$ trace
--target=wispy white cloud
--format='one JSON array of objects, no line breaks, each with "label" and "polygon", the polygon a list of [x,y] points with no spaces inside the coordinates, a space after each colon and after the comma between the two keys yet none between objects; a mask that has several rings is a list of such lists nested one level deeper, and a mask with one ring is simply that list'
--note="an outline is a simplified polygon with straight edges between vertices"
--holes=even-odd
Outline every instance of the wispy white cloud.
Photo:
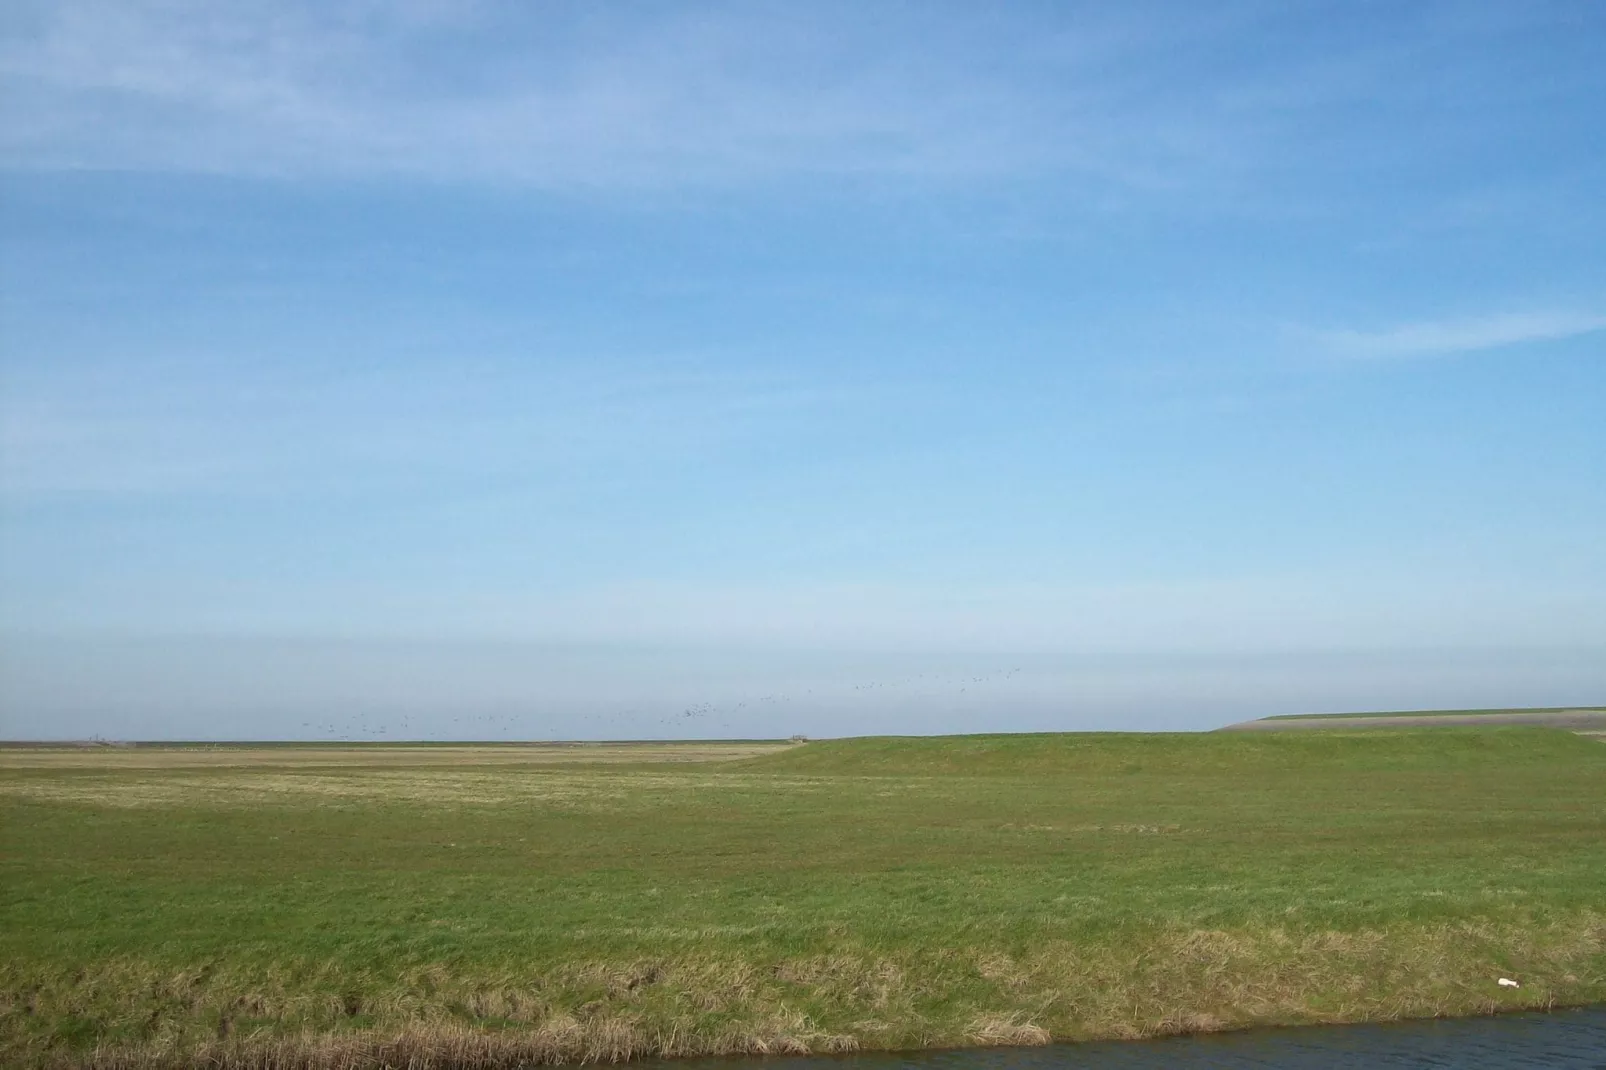
[{"label": "wispy white cloud", "polygon": [[1338,329],[1312,332],[1317,341],[1334,353],[1351,358],[1378,359],[1444,356],[1519,345],[1566,339],[1606,330],[1606,314],[1586,311],[1552,311],[1544,312],[1511,313],[1455,320],[1427,321],[1399,325],[1377,330]]},{"label": "wispy white cloud", "polygon": [[1095,6],[1052,21],[979,12],[963,6],[869,15],[855,8],[749,5],[670,8],[656,13],[570,5],[203,3],[138,0],[63,0],[26,7],[0,30],[0,159],[14,166],[275,174],[409,174],[586,187],[740,180],[779,174],[966,176],[1071,171],[1119,186],[1175,187],[1181,176],[1236,172],[1265,128],[1265,115],[1246,115],[1242,100],[1190,92],[1145,73],[1177,48],[1200,50],[1233,28],[1180,11],[1115,13]]},{"label": "wispy white cloud", "polygon": [[699,14],[612,19],[549,7],[518,15],[479,6],[451,12],[436,5],[213,5],[77,2],[38,7],[6,36],[0,61],[10,97],[4,155],[21,164],[251,172],[360,171],[465,174],[552,182],[633,181],[760,170],[839,169],[959,168],[1001,164],[1032,142],[1018,131],[1023,103],[956,79],[907,52],[878,57],[833,47],[806,20]]},{"label": "wispy white cloud", "polygon": [[[778,177],[871,176],[944,180],[1053,175],[1079,179],[1061,192],[1095,205],[1134,195],[1218,196],[1237,211],[1270,211],[1273,188],[1296,172],[1319,178],[1342,166],[1380,166],[1463,142],[1490,143],[1490,126],[1467,119],[1475,99],[1534,92],[1527,83],[1500,82],[1468,58],[1509,32],[1402,18],[1385,35],[1335,34],[1325,15],[1268,3],[1057,5],[1052,11],[956,4],[721,3],[629,6],[423,0],[247,0],[221,5],[194,0],[16,0],[0,17],[0,166],[319,177],[415,176],[589,190],[732,184]],[[1411,138],[1354,119],[1381,112],[1398,117]],[[1427,125],[1437,142],[1425,149],[1417,133]]]}]

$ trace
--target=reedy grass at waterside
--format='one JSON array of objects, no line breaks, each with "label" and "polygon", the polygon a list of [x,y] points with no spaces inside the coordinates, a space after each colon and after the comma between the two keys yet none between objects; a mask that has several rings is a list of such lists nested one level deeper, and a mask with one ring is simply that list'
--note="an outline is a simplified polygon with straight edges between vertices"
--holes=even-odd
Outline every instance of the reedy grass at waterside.
[{"label": "reedy grass at waterside", "polygon": [[665,1054],[838,1050],[1121,1036],[1275,1023],[1359,1020],[1606,1001],[1606,746],[1555,730],[1455,729],[1227,736],[1028,736],[828,741],[730,762],[590,765],[443,763],[356,747],[350,765],[106,768],[87,752],[76,763],[0,771],[4,845],[0,903],[0,1063],[74,1066],[500,1066]]}]

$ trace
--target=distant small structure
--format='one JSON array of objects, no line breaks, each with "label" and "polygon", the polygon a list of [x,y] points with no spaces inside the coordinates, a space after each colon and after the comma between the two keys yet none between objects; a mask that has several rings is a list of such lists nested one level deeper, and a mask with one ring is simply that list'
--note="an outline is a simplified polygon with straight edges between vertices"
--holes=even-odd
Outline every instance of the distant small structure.
[{"label": "distant small structure", "polygon": [[791,744],[799,744],[808,742],[810,738],[805,735],[800,734],[796,734],[789,737],[788,742]]}]

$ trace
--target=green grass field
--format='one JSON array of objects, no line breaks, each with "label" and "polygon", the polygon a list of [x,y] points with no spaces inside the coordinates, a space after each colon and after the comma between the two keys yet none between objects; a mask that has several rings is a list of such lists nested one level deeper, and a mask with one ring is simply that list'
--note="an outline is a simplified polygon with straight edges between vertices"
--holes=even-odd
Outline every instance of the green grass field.
[{"label": "green grass field", "polygon": [[1606,1001],[1606,745],[1564,732],[1526,727],[1324,733],[995,736],[633,748],[401,747],[0,751],[0,1063],[9,1066],[498,1066],[663,1054],[840,1050],[1130,1036],[1261,1024],[1376,1019]]}]

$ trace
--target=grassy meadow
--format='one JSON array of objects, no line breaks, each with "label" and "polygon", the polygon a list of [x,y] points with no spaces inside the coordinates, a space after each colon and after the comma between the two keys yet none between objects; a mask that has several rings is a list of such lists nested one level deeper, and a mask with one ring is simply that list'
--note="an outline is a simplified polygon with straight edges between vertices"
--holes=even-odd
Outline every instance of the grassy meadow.
[{"label": "grassy meadow", "polygon": [[1261,734],[996,736],[617,747],[421,746],[0,749],[0,1062],[8,1066],[475,1067],[729,1052],[799,1052],[1126,1037],[1263,1024],[1367,1020],[1606,1001],[1606,745],[1540,728],[1447,728]]}]

